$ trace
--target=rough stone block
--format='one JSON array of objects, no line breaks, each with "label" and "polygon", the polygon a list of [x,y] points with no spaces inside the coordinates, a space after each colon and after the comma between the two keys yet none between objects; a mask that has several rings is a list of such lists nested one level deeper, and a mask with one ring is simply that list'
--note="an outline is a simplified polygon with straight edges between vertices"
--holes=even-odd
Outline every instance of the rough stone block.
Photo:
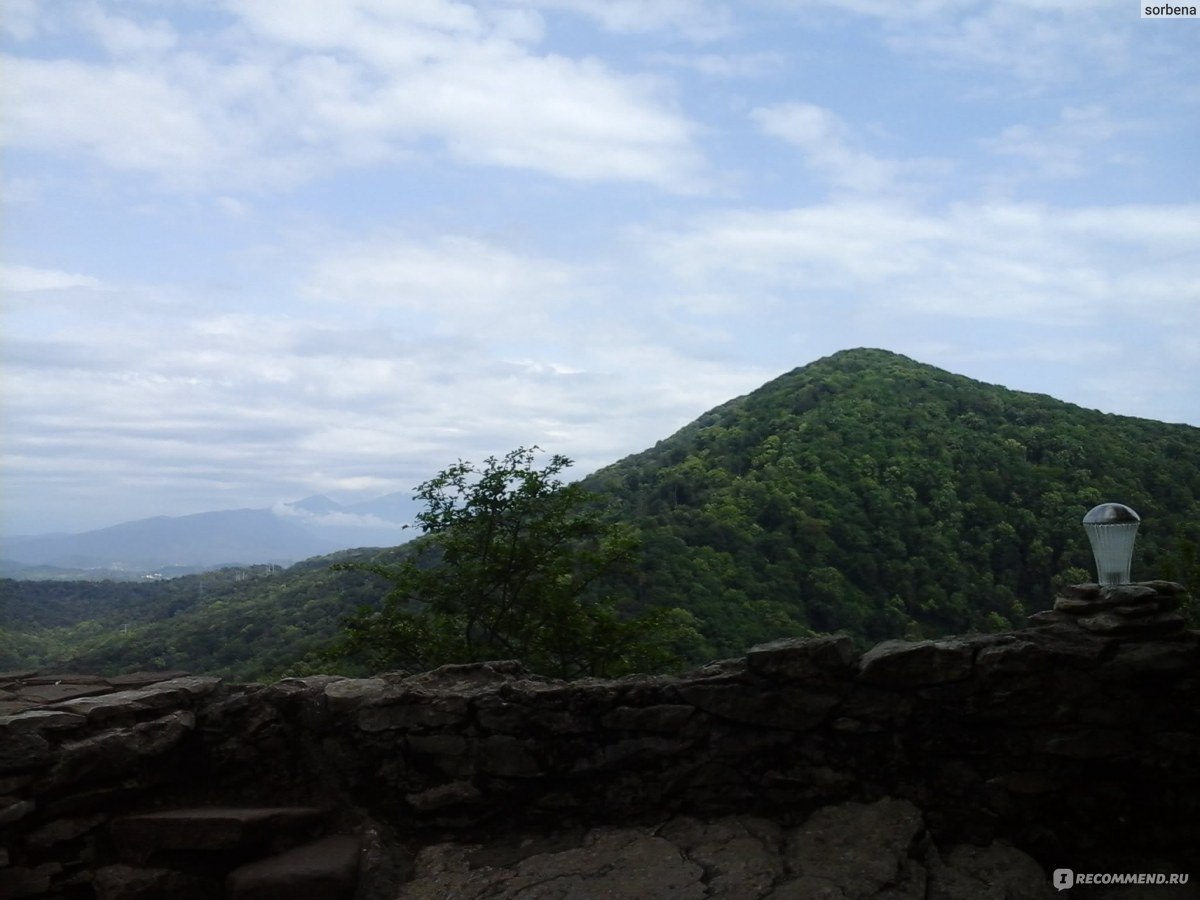
[{"label": "rough stone block", "polygon": [[910,896],[924,896],[924,874],[919,864],[909,857],[924,829],[922,812],[906,800],[885,798],[871,804],[849,803],[817,810],[801,825],[787,834],[786,862],[793,875],[839,886],[846,897],[872,897],[886,886],[915,882],[923,890]]},{"label": "rough stone block", "polygon": [[379,732],[389,730],[406,730],[412,728],[439,728],[463,723],[468,715],[468,702],[465,697],[453,696],[434,696],[412,692],[408,692],[385,705],[366,706],[359,710],[357,720],[359,729],[368,732]]},{"label": "rough stone block", "polygon": [[693,706],[677,704],[661,704],[653,706],[636,708],[627,706],[617,707],[604,715],[601,720],[603,727],[614,730],[651,732],[672,734],[680,731],[697,712]]},{"label": "rough stone block", "polygon": [[112,692],[112,687],[105,682],[95,683],[86,683],[64,682],[21,686],[16,693],[22,700],[34,702],[41,704],[50,704],[77,698],[100,695]]},{"label": "rough stone block", "polygon": [[3,733],[3,739],[0,743],[0,773],[18,772],[42,768],[50,764],[55,759],[55,753],[50,743],[40,733],[29,731],[18,731],[14,733]]},{"label": "rough stone block", "polygon": [[9,735],[34,730],[62,729],[82,726],[87,723],[83,716],[56,709],[34,709],[11,715],[0,717],[0,734]]},{"label": "rough stone block", "polygon": [[928,900],[1029,900],[1050,900],[1057,895],[1051,887],[1048,875],[1031,856],[1004,842],[995,842],[984,848],[967,844],[956,846],[939,860],[934,853],[929,861]]},{"label": "rough stone block", "polygon": [[841,702],[843,695],[822,689],[795,686],[786,690],[756,691],[744,685],[732,684],[698,684],[680,686],[679,693],[682,699],[708,714],[736,722],[782,729],[799,730],[811,728],[821,722],[829,712]]},{"label": "rough stone block", "polygon": [[886,641],[869,650],[859,661],[860,678],[869,683],[904,688],[963,680],[971,676],[975,647],[964,640],[950,640],[909,642],[901,640]]},{"label": "rough stone block", "polygon": [[746,659],[749,670],[767,678],[786,681],[811,679],[817,677],[848,673],[856,656],[852,640],[843,634],[807,639],[784,639],[755,646],[748,651]]},{"label": "rough stone block", "polygon": [[186,874],[163,868],[137,868],[122,864],[103,866],[95,872],[93,886],[97,900],[173,900],[224,900],[220,883],[200,876]]},{"label": "rough stone block", "polygon": [[110,828],[114,840],[125,858],[137,862],[147,860],[156,850],[225,850],[268,843],[277,836],[301,832],[320,823],[324,812],[315,807],[271,807],[255,808],[213,807],[170,810],[124,817],[112,822]]},{"label": "rough stone block", "polygon": [[333,835],[292,849],[284,853],[245,865],[233,871],[225,881],[228,900],[348,900],[354,896],[358,875],[362,841],[355,835]]},{"label": "rough stone block", "polygon": [[161,718],[139,724],[130,728],[115,728],[79,741],[62,744],[61,756],[50,775],[50,783],[56,787],[83,781],[117,777],[136,772],[145,760],[165,754],[178,744],[195,725],[195,715],[189,711],[177,711]]}]

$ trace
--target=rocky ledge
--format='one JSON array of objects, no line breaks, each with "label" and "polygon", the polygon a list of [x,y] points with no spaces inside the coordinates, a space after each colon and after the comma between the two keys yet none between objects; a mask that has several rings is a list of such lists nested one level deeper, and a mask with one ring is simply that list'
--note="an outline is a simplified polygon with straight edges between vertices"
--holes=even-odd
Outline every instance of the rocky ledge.
[{"label": "rocky ledge", "polygon": [[[174,673],[106,679],[26,672],[0,674],[0,873],[0,896],[137,900],[152,897],[579,897],[1046,897],[1050,870],[1189,874],[1200,839],[1200,634],[1182,628],[1113,633],[1058,619],[1018,632],[914,642],[888,641],[860,654],[841,636],[779,641],[683,675],[561,682],[531,676],[515,661],[452,666],[415,676],[313,677],[260,686]],[[1133,896],[1078,888],[1055,897]],[[1194,885],[1165,888],[1173,898],[1196,897]]]}]

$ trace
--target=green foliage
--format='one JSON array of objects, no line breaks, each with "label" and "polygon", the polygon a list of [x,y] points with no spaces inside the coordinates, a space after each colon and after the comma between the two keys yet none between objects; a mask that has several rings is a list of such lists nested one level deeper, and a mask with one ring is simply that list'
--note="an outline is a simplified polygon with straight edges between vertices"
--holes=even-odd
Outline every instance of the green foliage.
[{"label": "green foliage", "polygon": [[1046,397],[983,384],[883,351],[854,349],[820,360],[711,411],[664,442],[585,478],[584,485],[615,500],[614,516],[641,529],[645,543],[635,595],[644,607],[679,606],[693,613],[713,655],[737,654],[753,643],[786,634],[843,630],[862,642],[1020,627],[1029,613],[1050,607],[1056,586],[1094,579],[1091,552],[1079,522],[1092,505],[1111,500],[1129,504],[1143,516],[1133,568],[1134,578],[1170,577],[1197,586],[1195,522],[1200,521],[1200,429],[1093,412]]},{"label": "green foliage", "polygon": [[[1020,627],[1028,614],[1049,607],[1058,587],[1094,579],[1093,558],[1080,522],[1088,508],[1106,500],[1127,503],[1142,515],[1132,577],[1180,581],[1200,598],[1200,428],[1097,413],[1041,396],[986,385],[882,351],[855,349],[812,363],[706,414],[667,440],[568,487],[525,464],[527,481],[492,479],[470,512],[464,502],[481,473],[454,466],[428,484],[427,536],[395,550],[361,550],[308,561],[281,572],[261,566],[147,583],[0,581],[0,668],[46,666],[107,673],[172,667],[242,679],[330,670],[329,642],[343,633],[339,623],[357,607],[338,668],[352,675],[444,660],[453,654],[539,657],[546,671],[652,670],[670,653],[692,662],[736,654],[763,640],[843,629],[860,642]],[[489,508],[549,494],[565,531],[534,515],[515,533],[532,537],[526,556],[478,555],[489,520],[500,535],[514,520],[486,514]],[[530,587],[548,631],[541,633],[510,602]],[[381,606],[376,570],[415,579]],[[557,616],[565,623],[557,651],[548,638]],[[339,561],[361,562],[356,571],[329,571]],[[596,652],[592,644],[624,647],[621,653]],[[573,605],[566,588],[586,587]],[[1184,611],[1200,626],[1196,602]],[[601,577],[607,552],[617,564]],[[520,571],[544,573],[520,584]],[[471,579],[485,591],[457,589]],[[394,647],[412,650],[403,662]]]},{"label": "green foliage", "polygon": [[379,609],[364,608],[346,621],[346,633],[326,659],[345,658],[371,669],[423,670],[442,664],[502,658],[518,658],[534,671],[562,678],[658,669],[674,661],[670,645],[686,635],[688,625],[678,612],[660,607],[633,619],[619,614],[611,580],[633,564],[636,540],[630,528],[603,520],[592,495],[578,484],[565,484],[557,477],[571,460],[556,454],[541,468],[535,468],[536,447],[516,449],[500,459],[489,457],[481,469],[461,460],[417,488],[416,496],[427,508],[416,517],[425,537],[419,552],[392,566],[348,562],[335,568],[371,572],[392,584]]},{"label": "green foliage", "polygon": [[375,596],[373,580],[362,574],[329,572],[330,562],[345,558],[388,560],[398,551],[349,551],[300,563],[285,571],[276,566],[239,567],[169,580],[136,584],[106,581],[57,582],[0,580],[0,668],[42,667],[100,674],[115,674],[139,670],[183,670],[219,674],[239,680],[272,677],[335,637],[346,610]]}]

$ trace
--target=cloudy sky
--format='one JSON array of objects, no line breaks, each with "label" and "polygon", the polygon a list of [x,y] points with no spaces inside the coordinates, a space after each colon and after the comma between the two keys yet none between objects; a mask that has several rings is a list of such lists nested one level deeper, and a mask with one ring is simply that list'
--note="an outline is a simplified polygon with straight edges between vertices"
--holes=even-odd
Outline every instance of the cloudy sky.
[{"label": "cloudy sky", "polygon": [[0,65],[3,532],[78,531],[145,516],[271,504],[322,492],[347,501],[410,488],[447,464],[534,443],[575,458],[578,475],[651,445],[713,406],[840,348],[880,346],[959,373],[1108,411],[1200,426],[1200,20],[1141,20],[1133,0],[182,0],[4,0]]}]

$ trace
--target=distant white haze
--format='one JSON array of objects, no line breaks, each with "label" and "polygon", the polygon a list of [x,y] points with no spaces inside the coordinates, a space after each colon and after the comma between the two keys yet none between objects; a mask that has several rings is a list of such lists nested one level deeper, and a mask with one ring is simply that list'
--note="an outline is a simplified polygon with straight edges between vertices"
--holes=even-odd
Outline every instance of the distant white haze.
[{"label": "distant white haze", "polygon": [[649,446],[715,405],[841,348],[882,347],[964,375],[1114,413],[1200,425],[1200,32],[1196,20],[1143,19],[1131,0],[478,0],[4,0],[0,70],[0,380],[0,533],[78,532],[139,518],[278,504],[320,494],[347,505],[410,488],[450,463],[533,444],[573,457],[577,476]]}]

